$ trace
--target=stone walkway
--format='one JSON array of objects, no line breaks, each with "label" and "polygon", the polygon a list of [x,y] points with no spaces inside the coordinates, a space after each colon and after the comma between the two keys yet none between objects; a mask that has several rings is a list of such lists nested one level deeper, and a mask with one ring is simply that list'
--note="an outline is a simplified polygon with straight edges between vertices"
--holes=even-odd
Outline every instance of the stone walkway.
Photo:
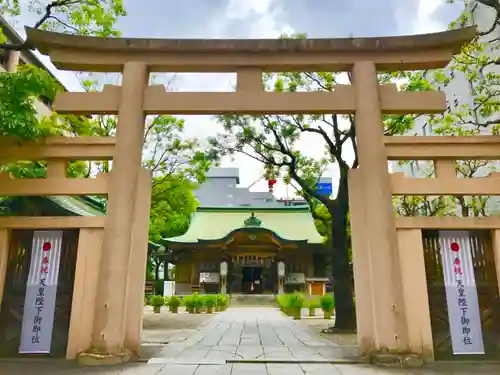
[{"label": "stone walkway", "polygon": [[[465,375],[474,374],[495,375],[500,374],[500,369],[497,365],[459,364],[440,364],[434,367],[413,370],[405,369],[387,369],[373,366],[351,363],[356,353],[356,347],[341,347],[319,336],[304,324],[293,320],[280,314],[275,308],[257,308],[233,308],[210,318],[188,334],[173,341],[167,336],[163,341],[170,341],[147,363],[138,363],[121,366],[92,368],[77,366],[73,363],[65,361],[0,361],[0,375],[97,375],[299,375],[388,375],[392,374],[411,375]],[[335,365],[327,361],[336,361]]]},{"label": "stone walkway", "polygon": [[354,361],[357,354],[356,346],[346,347],[341,347],[314,334],[310,329],[296,321],[282,315],[276,308],[255,307],[253,308],[234,308],[218,314],[184,341],[170,344],[156,354],[156,358],[152,358],[148,363],[153,364],[181,363],[186,364],[222,364],[228,361],[240,361],[247,360],[258,361],[303,362],[337,360],[341,362]]}]

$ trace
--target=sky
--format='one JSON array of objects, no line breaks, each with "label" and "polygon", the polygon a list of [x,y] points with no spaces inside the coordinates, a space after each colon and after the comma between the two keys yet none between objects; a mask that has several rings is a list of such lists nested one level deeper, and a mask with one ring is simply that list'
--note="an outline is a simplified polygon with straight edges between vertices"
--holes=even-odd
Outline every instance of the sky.
[{"label": "sky", "polygon": [[[450,21],[456,18],[461,9],[460,4],[450,5],[439,0],[260,0],[123,0],[129,16],[119,20],[117,27],[124,37],[159,38],[274,38],[283,33],[306,33],[308,37],[321,38],[390,36],[436,32],[445,30]],[[233,91],[235,74],[178,74],[172,81],[170,90],[185,91]],[[262,178],[263,166],[246,156],[238,156],[233,160],[224,160],[222,166],[239,166],[241,186],[247,186]],[[186,119],[186,136],[205,138],[219,132],[220,128],[211,116],[180,116]],[[313,135],[300,139],[300,151],[309,156],[320,157],[324,148],[321,140]],[[57,71],[46,56],[42,58],[70,91],[83,91],[74,73]],[[15,24],[21,34],[23,25],[33,25],[37,20],[36,15],[25,13]],[[284,184],[279,182],[275,190],[279,198],[287,194]],[[262,180],[254,185],[252,190],[263,191],[267,189],[267,183]],[[334,177],[337,170],[333,165],[325,174]],[[170,81],[172,77],[158,76],[160,80]]]}]

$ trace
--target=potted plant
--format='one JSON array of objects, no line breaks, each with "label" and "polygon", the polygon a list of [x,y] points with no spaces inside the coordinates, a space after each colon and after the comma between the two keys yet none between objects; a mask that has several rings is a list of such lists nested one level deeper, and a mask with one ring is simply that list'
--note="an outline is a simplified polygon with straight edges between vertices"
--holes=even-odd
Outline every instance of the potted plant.
[{"label": "potted plant", "polygon": [[201,313],[201,309],[202,309],[204,305],[203,302],[204,302],[200,295],[198,293],[194,293],[192,297],[193,299],[193,301],[194,313],[197,314]]},{"label": "potted plant", "polygon": [[282,312],[286,313],[286,296],[285,294],[281,294],[276,297],[276,301],[279,307]]},{"label": "potted plant", "polygon": [[222,301],[223,295],[219,294],[216,295],[216,300],[215,311],[220,312],[218,311],[222,311]]},{"label": "potted plant", "polygon": [[151,299],[151,304],[153,307],[154,314],[155,313],[160,313],[161,311],[161,307],[164,306],[164,297],[162,296],[152,296]]},{"label": "potted plant", "polygon": [[169,309],[169,311],[171,311],[168,301],[169,301],[169,297],[165,296],[164,299],[164,305],[168,307]]},{"label": "potted plant", "polygon": [[320,304],[317,298],[312,297],[308,300],[307,307],[308,305],[309,315],[310,317],[314,317],[315,315],[315,310],[320,307]]},{"label": "potted plant", "polygon": [[184,297],[183,298],[183,302],[187,312],[191,314],[195,313],[194,312],[194,301],[193,296],[186,296]]},{"label": "potted plant", "polygon": [[215,295],[207,295],[203,297],[204,306],[205,304],[207,314],[211,314],[212,313],[214,308],[217,304],[217,296]]},{"label": "potted plant", "polygon": [[222,311],[226,310],[229,304],[229,299],[227,295],[221,294],[222,295],[217,295],[217,300],[216,311]]},{"label": "potted plant", "polygon": [[305,298],[303,294],[299,292],[295,292],[287,296],[286,302],[288,311],[291,316],[296,320],[300,320],[301,318],[301,311],[305,304]]},{"label": "potted plant", "polygon": [[331,319],[333,313],[334,307],[334,297],[330,294],[325,294],[320,298],[320,302],[321,308],[324,313],[324,318],[327,319]]},{"label": "potted plant", "polygon": [[178,309],[181,304],[181,301],[179,297],[175,296],[171,296],[168,300],[168,305],[171,312],[175,314],[178,313]]}]

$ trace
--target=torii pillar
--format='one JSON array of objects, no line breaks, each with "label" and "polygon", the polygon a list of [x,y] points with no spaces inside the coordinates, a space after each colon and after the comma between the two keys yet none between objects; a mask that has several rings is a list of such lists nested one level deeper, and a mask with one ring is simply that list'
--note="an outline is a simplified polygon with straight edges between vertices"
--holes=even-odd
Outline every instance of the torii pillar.
[{"label": "torii pillar", "polygon": [[143,106],[149,76],[147,65],[141,62],[128,62],[124,65],[117,125],[115,153],[113,160],[113,167],[109,184],[107,215],[100,266],[99,286],[97,290],[91,346],[88,351],[77,356],[80,363],[91,364],[110,364],[128,362],[133,355],[132,348],[126,347],[127,337],[127,310],[129,267],[133,242],[135,206],[141,167],[145,117]]}]

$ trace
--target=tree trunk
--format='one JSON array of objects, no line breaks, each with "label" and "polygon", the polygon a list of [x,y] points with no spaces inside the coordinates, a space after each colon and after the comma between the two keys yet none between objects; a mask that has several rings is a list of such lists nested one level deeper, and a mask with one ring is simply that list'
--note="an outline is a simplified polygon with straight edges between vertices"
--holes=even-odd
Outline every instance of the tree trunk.
[{"label": "tree trunk", "polygon": [[335,313],[336,318],[334,330],[354,330],[356,327],[356,317],[354,308],[353,297],[352,270],[351,272],[349,255],[348,222],[349,203],[348,199],[347,170],[343,174],[341,170],[341,175],[338,194],[337,198],[328,209],[332,219],[332,238],[331,242],[332,260],[331,268],[334,281]]}]

